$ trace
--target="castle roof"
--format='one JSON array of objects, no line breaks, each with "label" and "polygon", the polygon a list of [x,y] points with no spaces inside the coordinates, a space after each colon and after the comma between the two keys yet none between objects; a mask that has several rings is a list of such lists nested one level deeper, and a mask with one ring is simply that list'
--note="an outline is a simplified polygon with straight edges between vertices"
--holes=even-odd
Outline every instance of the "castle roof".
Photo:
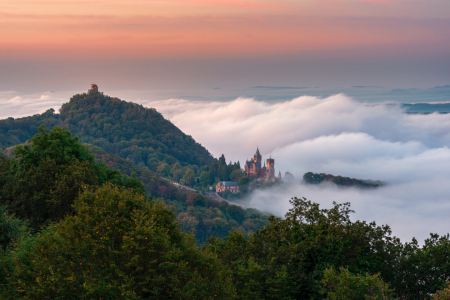
[{"label": "castle roof", "polygon": [[261,157],[258,146],[257,149],[256,153],[255,153],[257,157]]}]

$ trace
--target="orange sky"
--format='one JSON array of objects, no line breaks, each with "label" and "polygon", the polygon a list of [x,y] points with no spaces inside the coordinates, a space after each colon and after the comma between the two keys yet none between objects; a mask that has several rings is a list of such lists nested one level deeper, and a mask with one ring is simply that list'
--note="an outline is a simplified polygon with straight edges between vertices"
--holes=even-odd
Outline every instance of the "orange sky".
[{"label": "orange sky", "polygon": [[64,59],[140,59],[261,56],[270,55],[295,55],[304,51],[314,51],[351,49],[356,52],[379,47],[420,47],[425,44],[440,47],[448,47],[449,40],[447,26],[450,17],[450,1],[444,0],[260,0],[213,0],[126,1],[90,0],[27,1],[5,0],[0,5],[0,59],[19,60]]}]

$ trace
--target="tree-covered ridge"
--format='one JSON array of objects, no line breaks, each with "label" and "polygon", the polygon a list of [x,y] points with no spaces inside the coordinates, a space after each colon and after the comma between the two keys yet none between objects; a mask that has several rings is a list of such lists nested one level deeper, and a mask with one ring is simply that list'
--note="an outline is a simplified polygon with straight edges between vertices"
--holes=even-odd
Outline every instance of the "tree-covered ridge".
[{"label": "tree-covered ridge", "polygon": [[212,235],[224,237],[231,231],[240,230],[246,235],[250,234],[267,224],[268,216],[253,209],[246,209],[223,202],[218,202],[198,193],[185,191],[177,188],[170,182],[161,178],[146,168],[138,166],[129,161],[104,151],[100,148],[89,144],[84,145],[79,142],[77,137],[72,138],[70,132],[60,127],[55,127],[50,131],[41,126],[38,134],[24,144],[6,149],[8,156],[4,157],[0,166],[3,168],[0,187],[0,205],[7,205],[10,211],[25,219],[30,219],[34,228],[38,228],[42,224],[60,219],[66,214],[72,214],[71,204],[84,186],[100,185],[107,181],[130,187],[138,188],[148,196],[158,198],[172,207],[177,216],[180,226],[189,231],[193,231],[198,241],[204,242]]},{"label": "tree-covered ridge", "polygon": [[352,187],[351,186],[366,188],[372,188],[379,187],[385,185],[385,183],[380,181],[366,180],[357,179],[348,177],[340,176],[335,176],[330,174],[320,173],[321,174],[310,172],[306,172],[303,177],[303,182],[310,184],[319,184],[323,182],[330,182],[340,186]]},{"label": "tree-covered ridge", "polygon": [[22,118],[15,119],[11,117],[0,121],[0,146],[1,150],[23,143],[32,138],[37,132],[38,126],[43,125],[47,128],[51,128],[60,124],[59,115],[54,113],[54,109],[49,109],[42,114],[35,114],[35,115]]},{"label": "tree-covered ridge", "polygon": [[[223,202],[217,202],[202,194],[181,190],[177,188],[169,182],[160,178],[146,168],[143,168],[135,165],[131,162],[104,151],[97,146],[87,145],[88,149],[95,156],[95,162],[104,163],[128,176],[135,174],[137,179],[141,181],[145,187],[147,195],[163,199],[166,204],[174,208],[176,213],[178,222],[185,230],[194,232],[196,237],[199,242],[204,242],[213,235],[221,237],[227,236],[230,231],[238,230],[247,235],[255,232],[263,226],[267,224],[269,216],[254,209],[246,209]],[[220,158],[218,163],[213,164],[219,169],[223,169],[225,165],[224,158]],[[188,167],[184,167],[186,169],[183,173],[195,172]],[[233,166],[231,163],[228,167]]]},{"label": "tree-covered ridge", "polygon": [[81,142],[95,145],[109,152],[130,160],[135,163],[155,170],[162,161],[171,165],[178,162],[184,165],[194,165],[201,166],[212,163],[214,159],[208,151],[190,136],[186,135],[154,109],[145,108],[140,105],[107,96],[97,92],[90,91],[86,93],[74,95],[69,102],[63,105],[60,110],[60,114],[55,114],[54,110],[50,109],[43,114],[17,119],[10,118],[0,121],[0,146],[2,150],[11,146],[22,143],[31,138],[36,133],[39,126],[43,124],[48,128],[55,126],[66,126],[74,135],[79,137]]},{"label": "tree-covered ridge", "polygon": [[144,184],[146,195],[165,199],[175,199],[178,192],[180,192],[176,187],[169,182],[162,179],[147,168],[138,166],[132,162],[105,151],[99,147],[89,144],[84,144],[92,155],[97,163],[103,163],[111,168],[119,171],[123,174],[131,177],[134,176]]}]

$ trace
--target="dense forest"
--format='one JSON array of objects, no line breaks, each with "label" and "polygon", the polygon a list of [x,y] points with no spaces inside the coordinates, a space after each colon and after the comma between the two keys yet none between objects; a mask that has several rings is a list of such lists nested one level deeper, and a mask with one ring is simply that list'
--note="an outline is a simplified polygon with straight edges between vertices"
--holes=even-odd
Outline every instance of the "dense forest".
[{"label": "dense forest", "polygon": [[[450,237],[432,234],[421,247],[415,239],[407,244],[392,236],[389,226],[350,220],[350,203],[336,204],[330,209],[321,209],[319,205],[303,198],[291,200],[292,207],[284,218],[271,217],[265,221],[257,212],[212,201],[208,203],[202,195],[195,193],[186,194],[186,198],[164,199],[145,196],[145,185],[139,181],[137,175],[130,177],[110,168],[107,164],[97,162],[86,146],[82,144],[65,129],[55,126],[51,131],[42,127],[27,144],[16,146],[12,158],[2,157],[0,165],[0,299],[7,299],[308,299],[450,299]],[[196,231],[201,231],[208,240],[200,245],[195,242]],[[197,226],[199,220],[219,234],[212,236],[204,231],[206,227]],[[108,161],[130,163],[123,159],[104,156]],[[237,230],[226,228],[225,220]],[[241,229],[252,228],[250,235]]]},{"label": "dense forest", "polygon": [[[98,147],[86,144],[82,145],[77,138],[72,138],[70,132],[60,127],[55,127],[51,130],[40,127],[37,134],[26,144],[6,149],[9,157],[3,157],[3,167],[2,178],[5,183],[1,188],[3,203],[8,205],[10,211],[39,225],[43,221],[36,221],[16,207],[23,206],[24,201],[33,208],[41,206],[48,194],[54,194],[55,198],[52,203],[66,203],[66,208],[57,208],[63,211],[61,214],[70,212],[69,207],[76,195],[76,191],[80,190],[82,185],[101,185],[107,181],[140,189],[147,196],[157,198],[169,205],[176,215],[177,220],[182,228],[194,232],[198,241],[205,242],[211,235],[226,236],[231,230],[238,230],[247,235],[254,232],[267,223],[268,216],[253,209],[244,210],[240,207],[223,202],[217,202],[202,194],[181,190],[177,188],[168,181],[161,178],[145,168],[137,166],[131,162],[117,156],[104,151]],[[88,161],[90,168],[106,174],[94,175],[100,178],[88,179],[87,175],[79,175],[73,170],[77,176],[82,176],[83,180],[71,187],[73,196],[67,197],[65,186],[57,189],[66,192],[57,194],[48,182],[53,179],[46,179],[40,175],[40,172],[52,172],[58,176],[66,172],[66,166],[58,166],[57,162],[53,163],[55,169],[43,170],[47,163],[45,156],[38,153],[49,152],[45,155],[53,158],[56,154],[52,154],[54,150],[46,149],[47,145],[55,144],[59,147],[58,151],[68,152],[64,145],[70,148],[76,146],[79,151],[83,151],[83,159],[76,157],[76,161]],[[31,175],[25,176],[10,166],[15,165],[17,161],[23,161],[22,155],[24,151],[33,153],[33,158],[42,160],[31,165],[31,170],[29,164],[23,166]],[[36,191],[42,198],[33,203],[27,199],[37,198]],[[55,210],[57,206],[49,208],[43,206],[39,209]],[[51,222],[52,217],[39,217]],[[39,178],[35,185],[31,178]],[[72,179],[65,185],[68,185],[76,179]]]},{"label": "dense forest", "polygon": [[[176,216],[178,222],[184,229],[194,232],[198,241],[203,242],[213,235],[224,237],[232,230],[238,230],[246,234],[252,233],[263,226],[267,224],[268,216],[253,209],[243,209],[238,206],[230,205],[225,202],[219,202],[211,200],[210,198],[199,193],[184,191],[177,188],[169,182],[154,174],[146,168],[142,168],[135,165],[131,162],[106,152],[99,148],[91,145],[86,145],[94,156],[96,161],[100,163],[107,163],[110,167],[120,171],[124,174],[130,176],[134,175],[144,184],[147,195],[162,199],[164,199],[165,203],[175,208]],[[225,166],[223,155],[218,163],[214,163],[212,168],[216,167]],[[185,184],[189,182],[186,178],[191,174],[187,166],[183,176]],[[228,164],[227,169],[235,169],[235,164]],[[203,188],[201,186],[193,184],[197,188]],[[168,174],[168,178],[174,178]]]}]

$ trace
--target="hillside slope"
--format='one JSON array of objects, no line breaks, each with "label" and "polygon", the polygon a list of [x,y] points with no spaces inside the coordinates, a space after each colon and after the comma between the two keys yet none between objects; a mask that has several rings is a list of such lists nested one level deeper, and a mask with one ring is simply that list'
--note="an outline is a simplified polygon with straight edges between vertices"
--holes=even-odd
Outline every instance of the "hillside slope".
[{"label": "hillside slope", "polygon": [[71,131],[73,135],[78,136],[81,142],[91,144],[99,147],[106,151],[131,161],[137,165],[146,166],[152,170],[156,170],[161,161],[172,165],[178,161],[182,165],[193,165],[202,166],[216,161],[211,154],[201,145],[195,142],[192,137],[185,134],[153,108],[146,108],[140,105],[107,96],[97,92],[90,91],[86,93],[74,95],[69,102],[63,105],[60,110],[60,114],[56,114],[53,109],[49,109],[45,113],[17,119],[11,118],[0,120],[0,146],[1,150],[24,142],[32,137],[37,131],[38,126],[42,124],[49,128],[56,126],[64,126]]},{"label": "hillside slope", "polygon": [[229,205],[226,201],[218,202],[213,200],[206,196],[197,193],[181,190],[177,188],[169,182],[162,179],[146,169],[135,165],[131,162],[119,157],[104,151],[100,148],[92,145],[86,144],[89,150],[94,156],[97,162],[103,162],[107,164],[112,168],[116,169],[129,176],[135,175],[145,186],[147,195],[165,199],[165,203],[173,206],[176,212],[178,223],[186,230],[193,231],[198,241],[204,242],[212,235],[224,237],[227,236],[229,231],[238,230],[245,234],[252,233],[267,224],[268,216],[254,209],[243,209],[239,206]]}]

